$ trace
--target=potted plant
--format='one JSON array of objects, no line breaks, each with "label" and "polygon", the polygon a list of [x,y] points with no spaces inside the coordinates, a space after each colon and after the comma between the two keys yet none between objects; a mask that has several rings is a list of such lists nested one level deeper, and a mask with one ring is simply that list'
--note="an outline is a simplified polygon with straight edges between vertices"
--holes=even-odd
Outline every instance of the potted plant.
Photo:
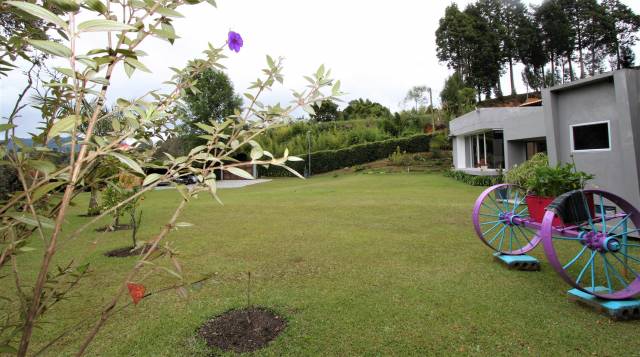
[{"label": "potted plant", "polygon": [[[584,189],[585,183],[593,178],[594,176],[581,171],[577,171],[574,164],[567,164],[554,167],[543,165],[535,167],[531,176],[527,179],[525,187],[528,193],[525,199],[529,212],[530,218],[534,221],[541,222],[544,216],[547,206],[553,202],[555,198],[567,192],[580,189]],[[592,216],[594,211],[593,199],[593,195],[587,195],[587,203]],[[562,226],[563,222],[558,218],[553,221],[554,226]]]}]

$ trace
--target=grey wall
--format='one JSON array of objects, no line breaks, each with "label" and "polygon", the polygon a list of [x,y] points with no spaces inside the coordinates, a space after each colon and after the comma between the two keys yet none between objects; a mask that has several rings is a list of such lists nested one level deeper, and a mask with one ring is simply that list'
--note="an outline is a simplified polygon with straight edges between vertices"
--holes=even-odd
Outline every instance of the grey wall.
[{"label": "grey wall", "polygon": [[[638,115],[639,104],[638,90],[639,80],[638,71],[623,70],[583,80],[545,90],[543,94],[548,151],[551,164],[570,162],[574,159],[578,169],[595,175],[591,185],[617,194],[627,199],[636,207],[640,207],[640,188],[638,182],[639,168],[637,155],[640,144],[640,125]],[[605,151],[572,152],[570,137],[570,125],[610,120],[611,150]]]},{"label": "grey wall", "polygon": [[[456,136],[456,140],[461,140],[464,136],[492,129],[503,130],[505,143],[504,151],[505,155],[505,164],[506,168],[510,168],[517,164],[522,163],[525,159],[526,154],[522,142],[508,142],[542,137],[546,134],[543,107],[518,107],[516,108],[480,108],[453,120],[450,124],[450,131],[451,135]],[[467,150],[465,160],[465,166],[461,166],[458,159],[460,151],[460,146],[454,154],[454,163],[456,168],[470,167],[471,160],[467,142]]]}]

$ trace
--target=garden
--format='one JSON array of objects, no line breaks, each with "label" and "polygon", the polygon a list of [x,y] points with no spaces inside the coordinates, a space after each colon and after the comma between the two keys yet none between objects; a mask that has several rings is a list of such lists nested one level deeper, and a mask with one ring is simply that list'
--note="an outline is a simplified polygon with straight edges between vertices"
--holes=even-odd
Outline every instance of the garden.
[{"label": "garden", "polygon": [[[121,301],[124,308],[113,316],[88,350],[89,355],[155,356],[208,355],[211,351],[198,336],[198,328],[209,319],[227,311],[252,306],[269,308],[286,321],[286,329],[264,349],[258,351],[260,355],[445,354],[525,354],[538,355],[561,354],[634,355],[637,322],[616,322],[565,300],[567,287],[544,261],[540,273],[508,271],[494,262],[490,254],[475,236],[471,222],[471,203],[483,189],[456,182],[439,174],[357,174],[323,175],[309,180],[283,179],[238,190],[221,190],[222,207],[204,196],[194,201],[185,212],[191,226],[178,228],[166,243],[176,246],[180,259],[185,261],[184,280],[190,282],[204,281],[189,286],[186,300],[172,290],[155,292],[175,283],[172,274],[164,272],[143,283],[153,294],[133,306],[128,297]],[[71,355],[101,306],[119,286],[119,278],[137,258],[107,258],[105,251],[129,244],[129,231],[102,233],[88,231],[57,259],[64,263],[68,257],[84,257],[96,270],[78,286],[79,296],[69,296],[69,303],[53,308],[36,336],[34,352],[62,331],[73,328],[48,351],[49,355]],[[142,204],[146,219],[141,234],[153,234],[172,213],[172,205],[182,199],[176,190],[161,190],[148,194]],[[84,194],[68,216],[70,230],[87,222],[89,218],[79,217],[89,196]],[[29,261],[38,262],[38,251],[22,256]],[[211,230],[210,221],[226,222]]]},{"label": "garden", "polygon": [[[497,251],[502,251],[507,225],[512,229],[528,215],[515,211],[525,195],[498,187],[488,196],[483,187],[505,181],[522,186],[542,200],[583,186],[592,176],[570,165],[550,167],[542,155],[504,175],[481,179],[450,170],[452,149],[446,123],[450,118],[475,108],[477,98],[500,94],[499,76],[507,58],[511,66],[515,55],[489,56],[496,42],[465,53],[473,73],[462,72],[442,35],[457,33],[446,30],[456,18],[473,24],[465,36],[486,31],[492,3],[482,1],[460,13],[455,5],[449,6],[436,34],[440,59],[458,72],[447,78],[436,109],[431,86],[412,86],[401,102],[408,107],[395,112],[375,101],[358,97],[339,107],[346,95],[342,84],[323,63],[310,70],[299,89],[285,86],[284,58],[263,54],[264,64],[246,90],[237,94],[225,70],[246,48],[242,33],[232,30],[207,35],[210,42],[179,67],[172,67],[160,88],[145,88],[134,96],[121,96],[122,83],[134,86],[141,72],[151,73],[146,44],[160,42],[164,51],[188,34],[177,26],[193,6],[217,7],[216,0],[90,0],[10,1],[1,2],[0,76],[12,85],[12,103],[0,125],[0,355],[201,356],[253,353],[260,355],[477,355],[634,354],[636,322],[616,322],[566,300],[566,286],[543,260],[541,273],[509,271],[494,262],[475,234],[488,245],[495,243],[477,226],[503,226]],[[590,232],[595,240],[606,238],[608,218],[626,230],[630,214],[607,213],[601,197],[599,221],[573,239]],[[480,196],[504,203],[497,211],[472,215],[473,201]],[[264,183],[235,189],[223,188],[221,180],[250,180],[268,176]],[[545,71],[546,57],[533,65],[530,83]],[[535,25],[520,6],[522,29]],[[617,65],[634,60],[622,51]],[[285,90],[286,100],[266,94]],[[591,285],[595,289],[596,274],[591,264]],[[628,50],[635,38],[617,46]],[[476,60],[498,61],[489,66]],[[615,252],[624,251],[614,239]],[[638,275],[630,268],[625,277]]]}]

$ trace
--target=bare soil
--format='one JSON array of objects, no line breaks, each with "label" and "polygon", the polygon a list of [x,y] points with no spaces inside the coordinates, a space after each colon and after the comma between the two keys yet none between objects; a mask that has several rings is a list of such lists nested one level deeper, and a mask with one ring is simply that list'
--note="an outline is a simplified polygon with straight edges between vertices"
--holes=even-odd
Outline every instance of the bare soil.
[{"label": "bare soil", "polygon": [[205,340],[208,346],[218,348],[224,351],[233,351],[237,353],[250,352],[266,347],[270,341],[274,340],[286,327],[287,324],[284,318],[267,309],[259,307],[253,307],[248,309],[232,310],[211,319],[201,326],[198,331],[198,335]]}]

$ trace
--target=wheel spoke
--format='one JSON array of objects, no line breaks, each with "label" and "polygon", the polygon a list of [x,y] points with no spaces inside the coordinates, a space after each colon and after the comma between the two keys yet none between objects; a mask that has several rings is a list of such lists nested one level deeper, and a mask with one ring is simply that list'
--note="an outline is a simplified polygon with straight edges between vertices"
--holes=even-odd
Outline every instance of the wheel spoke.
[{"label": "wheel spoke", "polygon": [[486,208],[490,210],[491,210],[495,211],[498,216],[499,216],[499,215],[502,211],[498,209],[493,208],[489,206],[484,202],[482,202],[482,205]]},{"label": "wheel spoke", "polygon": [[637,277],[640,277],[640,275],[625,262],[618,257],[614,252],[612,252],[612,256],[622,264],[627,269]]},{"label": "wheel spoke", "polygon": [[602,253],[601,253],[605,263],[605,265],[610,267],[614,273],[617,279],[626,287],[628,286],[627,282],[626,281],[620,274],[616,268],[610,263],[606,257],[606,254]]},{"label": "wheel spoke", "polygon": [[568,263],[564,266],[563,267],[564,270],[566,270],[578,260],[586,250],[588,246],[584,246],[582,250]]},{"label": "wheel spoke", "polygon": [[516,226],[525,239],[528,243],[530,245],[532,245],[531,241],[528,238],[526,234],[522,229],[520,226]]},{"label": "wheel spoke", "polygon": [[587,263],[583,268],[579,274],[576,280],[576,284],[579,285],[582,278],[584,274],[589,267],[592,263],[595,256],[597,252],[595,251],[593,251]]},{"label": "wheel spoke", "polygon": [[632,214],[628,214],[619,222],[612,228],[608,231],[608,234],[610,234],[614,233],[616,229],[617,229],[621,226],[627,222],[631,215]]},{"label": "wheel spoke", "polygon": [[588,218],[588,222],[591,227],[593,231],[597,231],[597,230],[593,222],[593,220],[591,216],[591,211],[589,207],[587,202],[587,198],[583,191],[580,191],[582,195],[584,205],[587,212]]},{"label": "wheel spoke", "polygon": [[607,282],[607,287],[610,293],[613,292],[612,286],[609,274],[607,263],[606,261],[603,253],[600,253],[600,255],[603,261],[603,264],[605,275]]},{"label": "wheel spoke", "polygon": [[606,213],[604,209],[604,199],[602,195],[600,195],[600,203],[601,213],[602,233],[606,233],[607,232],[606,225]]},{"label": "wheel spoke", "polygon": [[555,240],[577,241],[581,241],[581,238],[573,237],[559,237],[555,236],[551,238]]},{"label": "wheel spoke", "polygon": [[492,221],[480,223],[480,225],[485,225],[490,224],[501,223],[504,221],[502,220],[495,220],[497,221]]},{"label": "wheel spoke", "polygon": [[510,226],[511,234],[515,239],[517,243],[520,247],[521,250],[523,247],[520,240],[518,236],[515,232],[513,226]]},{"label": "wheel spoke", "polygon": [[488,230],[482,233],[483,238],[485,236],[486,236],[497,227],[502,223],[500,222],[498,223],[497,223],[492,227]]},{"label": "wheel spoke", "polygon": [[629,235],[627,234],[634,233],[640,231],[640,229],[633,229],[635,230],[628,231],[614,235],[608,237],[611,238],[613,238],[621,236],[626,234]]},{"label": "wheel spoke", "polygon": [[493,238],[489,241],[488,242],[489,245],[493,245],[492,244],[497,238],[499,236],[503,233],[507,226],[505,224],[502,229],[495,234]]}]

